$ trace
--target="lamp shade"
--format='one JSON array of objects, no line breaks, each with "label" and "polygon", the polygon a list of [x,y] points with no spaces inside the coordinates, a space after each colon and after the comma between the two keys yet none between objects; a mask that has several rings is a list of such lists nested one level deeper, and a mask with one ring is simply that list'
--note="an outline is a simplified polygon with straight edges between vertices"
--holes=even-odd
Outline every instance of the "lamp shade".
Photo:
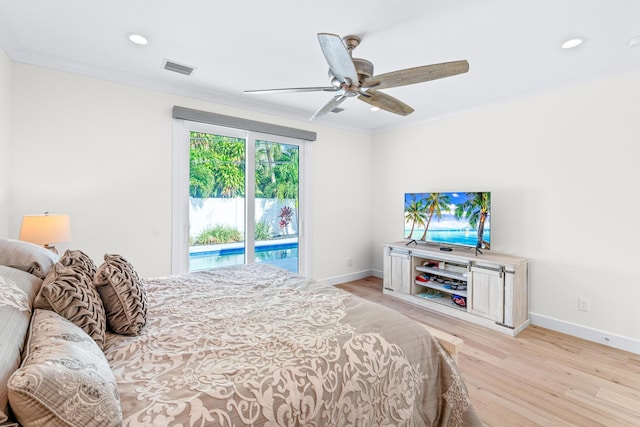
[{"label": "lamp shade", "polygon": [[47,245],[55,243],[67,242],[71,240],[69,215],[55,215],[45,214],[43,215],[27,215],[23,216],[19,239],[25,241],[40,245]]}]

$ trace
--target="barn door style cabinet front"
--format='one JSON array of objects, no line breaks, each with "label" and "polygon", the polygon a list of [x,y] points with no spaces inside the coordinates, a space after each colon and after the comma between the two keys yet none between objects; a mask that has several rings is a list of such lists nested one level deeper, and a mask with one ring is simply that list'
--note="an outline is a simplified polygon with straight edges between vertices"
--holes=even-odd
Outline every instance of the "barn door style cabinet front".
[{"label": "barn door style cabinet front", "polygon": [[504,323],[504,311],[505,303],[504,299],[505,277],[505,271],[502,266],[494,268],[471,265],[470,270],[470,281],[471,283],[468,301],[468,312],[500,323]]},{"label": "barn door style cabinet front", "polygon": [[383,286],[409,295],[411,290],[410,267],[410,262],[409,251],[395,250],[397,251],[389,251],[388,255],[384,259],[384,271]]},{"label": "barn door style cabinet front", "polygon": [[444,252],[435,247],[400,242],[384,246],[384,272],[383,285],[385,293],[439,312],[491,328],[514,336],[530,323],[528,312],[528,260],[503,254],[487,253],[475,255],[473,249],[457,248],[449,252]]}]

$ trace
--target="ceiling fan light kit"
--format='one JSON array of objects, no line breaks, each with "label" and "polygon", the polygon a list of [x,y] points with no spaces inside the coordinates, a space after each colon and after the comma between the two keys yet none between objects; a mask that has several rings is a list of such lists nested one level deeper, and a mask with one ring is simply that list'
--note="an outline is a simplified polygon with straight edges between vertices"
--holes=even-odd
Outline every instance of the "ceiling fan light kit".
[{"label": "ceiling fan light kit", "polygon": [[354,97],[375,107],[396,114],[405,116],[411,113],[415,110],[401,101],[381,91],[383,89],[409,85],[465,73],[469,70],[469,63],[465,60],[428,65],[400,70],[375,76],[373,63],[365,59],[353,57],[353,50],[361,43],[361,37],[354,35],[349,35],[342,38],[338,35],[327,33],[318,33],[318,40],[322,51],[329,66],[329,78],[331,86],[327,87],[313,87],[252,90],[244,91],[249,94],[259,94],[279,92],[306,92],[317,91],[336,92],[336,94],[309,119],[313,120],[332,111],[348,98]]}]

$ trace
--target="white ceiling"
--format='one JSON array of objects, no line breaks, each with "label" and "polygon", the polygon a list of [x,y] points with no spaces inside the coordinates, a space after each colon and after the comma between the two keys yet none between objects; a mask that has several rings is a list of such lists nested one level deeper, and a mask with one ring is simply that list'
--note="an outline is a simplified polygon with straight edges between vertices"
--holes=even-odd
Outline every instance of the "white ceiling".
[{"label": "white ceiling", "polygon": [[[373,61],[376,74],[429,64],[465,59],[470,63],[469,73],[415,85],[383,90],[413,107],[416,112],[404,117],[383,111],[370,112],[369,105],[352,97],[342,104],[344,111],[318,118],[318,124],[373,132],[430,119],[486,104],[640,68],[640,46],[630,47],[628,41],[640,35],[640,0],[437,0],[323,0],[239,0],[222,2],[210,0],[122,0],[100,1],[74,0],[1,0],[0,5],[0,43],[12,61],[38,65],[199,98],[225,104],[306,120],[334,94],[317,92],[246,95],[243,90],[315,86],[329,86],[326,63],[317,40],[317,32],[360,35],[363,41],[353,55]],[[164,58],[197,68],[189,77],[163,70]],[[573,36],[588,37],[588,42],[573,50],[561,50],[560,43]],[[150,39],[147,46],[133,45],[124,34],[137,31]]]}]

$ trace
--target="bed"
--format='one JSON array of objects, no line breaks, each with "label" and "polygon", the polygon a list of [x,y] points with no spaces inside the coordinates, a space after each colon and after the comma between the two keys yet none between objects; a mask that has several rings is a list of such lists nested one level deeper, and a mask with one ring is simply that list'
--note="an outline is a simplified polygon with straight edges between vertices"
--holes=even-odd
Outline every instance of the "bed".
[{"label": "bed", "polygon": [[[453,358],[423,326],[396,312],[337,289],[262,263],[159,278],[139,279],[132,265],[120,255],[107,255],[99,267],[81,251],[67,251],[60,259],[38,251],[38,261],[7,259],[6,248],[25,244],[0,240],[0,319],[12,317],[11,336],[11,363],[0,363],[0,380],[9,392],[0,395],[0,420],[17,418],[22,425],[86,425],[165,426],[470,426],[481,425]],[[454,353],[461,343],[442,334],[443,343]],[[9,348],[2,347],[2,358],[10,354]]]}]

